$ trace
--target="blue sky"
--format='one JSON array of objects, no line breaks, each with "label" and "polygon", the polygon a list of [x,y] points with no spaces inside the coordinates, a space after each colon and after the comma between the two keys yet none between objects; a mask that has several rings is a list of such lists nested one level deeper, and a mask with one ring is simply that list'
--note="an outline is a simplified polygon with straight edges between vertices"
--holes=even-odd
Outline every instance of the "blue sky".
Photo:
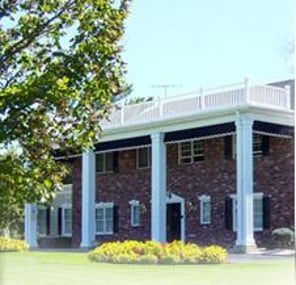
[{"label": "blue sky", "polygon": [[128,71],[127,79],[134,87],[133,96],[151,96],[164,94],[164,90],[159,88],[151,88],[155,85],[166,84],[173,84],[178,86],[167,90],[169,95],[195,89],[204,88],[243,81],[244,77],[248,77],[253,81],[262,83],[291,78],[293,76],[292,55],[288,49],[294,41],[294,0],[288,0],[185,0],[135,0],[132,5],[130,16],[128,20],[124,44],[125,49],[124,58],[127,63]]}]

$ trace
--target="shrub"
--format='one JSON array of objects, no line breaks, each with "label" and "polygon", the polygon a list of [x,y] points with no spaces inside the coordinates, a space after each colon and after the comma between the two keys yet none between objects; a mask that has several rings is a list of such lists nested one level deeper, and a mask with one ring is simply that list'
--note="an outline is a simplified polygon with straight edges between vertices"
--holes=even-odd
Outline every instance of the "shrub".
[{"label": "shrub", "polygon": [[227,254],[226,250],[218,246],[213,245],[211,246],[205,247],[202,252],[201,259],[203,263],[212,264],[217,264],[224,263],[226,260]]},{"label": "shrub", "polygon": [[121,263],[158,264],[186,264],[211,263],[216,264],[225,262],[226,258],[226,252],[223,248],[216,246],[205,247],[204,249],[199,247],[195,244],[189,243],[186,244],[180,241],[176,241],[167,244],[163,244],[153,241],[140,242],[136,241],[125,241],[123,242],[113,242],[105,243],[99,246],[92,251],[88,253],[88,258],[92,261],[98,262]]},{"label": "shrub", "polygon": [[284,247],[288,247],[293,245],[294,241],[294,231],[293,231],[289,228],[278,228],[272,231],[272,238],[277,242],[279,246]]},{"label": "shrub", "polygon": [[28,249],[28,245],[22,240],[13,239],[2,237],[0,237],[0,252],[15,251],[25,251]]},{"label": "shrub", "polygon": [[142,264],[156,264],[158,263],[158,259],[156,255],[150,254],[146,254],[139,256],[137,260],[137,263]]}]

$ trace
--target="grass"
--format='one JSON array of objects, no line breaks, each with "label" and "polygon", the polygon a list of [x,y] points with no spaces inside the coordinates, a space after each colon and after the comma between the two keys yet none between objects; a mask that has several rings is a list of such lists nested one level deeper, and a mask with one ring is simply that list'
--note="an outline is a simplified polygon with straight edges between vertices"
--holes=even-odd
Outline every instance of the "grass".
[{"label": "grass", "polygon": [[270,285],[281,284],[290,285],[294,284],[294,260],[270,261],[259,261],[247,263],[216,265],[190,265],[168,266],[162,265],[158,266],[154,265],[126,265],[104,264],[92,263],[87,260],[85,253],[30,252],[24,253],[0,253],[0,284],[5,285],[30,285],[34,284],[47,285],[90,285],[97,284],[120,285],[159,285],[180,285],[213,285],[217,284],[222,285]]}]

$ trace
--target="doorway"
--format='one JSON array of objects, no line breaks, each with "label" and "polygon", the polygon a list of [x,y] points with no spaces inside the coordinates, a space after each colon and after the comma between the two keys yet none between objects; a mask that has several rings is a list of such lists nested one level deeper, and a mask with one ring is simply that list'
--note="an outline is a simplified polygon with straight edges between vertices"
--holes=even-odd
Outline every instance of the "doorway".
[{"label": "doorway", "polygon": [[167,218],[167,224],[166,228],[167,242],[171,242],[175,240],[181,240],[181,217],[182,219],[181,210],[181,203],[171,203],[167,204],[166,212]]}]

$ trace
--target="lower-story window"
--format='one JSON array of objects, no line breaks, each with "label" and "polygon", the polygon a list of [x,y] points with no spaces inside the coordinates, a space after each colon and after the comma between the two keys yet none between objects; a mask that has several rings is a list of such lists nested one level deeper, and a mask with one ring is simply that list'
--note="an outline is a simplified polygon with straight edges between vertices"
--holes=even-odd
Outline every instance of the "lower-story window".
[{"label": "lower-story window", "polygon": [[200,203],[200,224],[204,225],[209,224],[210,224],[211,220],[211,200],[210,196],[206,195],[203,195],[199,197]]},{"label": "lower-story window", "polygon": [[136,227],[140,225],[140,205],[139,201],[135,200],[132,200],[128,203],[130,204],[131,214],[131,225],[132,227]]},{"label": "lower-story window", "polygon": [[114,230],[114,204],[112,203],[98,203],[100,204],[96,204],[95,214],[96,228],[96,234],[102,235],[105,234],[113,234]]},{"label": "lower-story window", "polygon": [[65,236],[71,236],[72,234],[72,206],[70,205],[63,205],[62,208],[62,235]]},{"label": "lower-story window", "polygon": [[47,235],[46,234],[46,209],[44,208],[39,207],[38,209],[37,216],[37,231],[38,235],[43,236]]},{"label": "lower-story window", "polygon": [[[263,229],[263,194],[261,193],[254,193],[253,196],[253,215],[254,227],[254,231],[262,231]],[[232,208],[233,214],[233,230],[236,231],[237,229],[237,200],[236,195],[234,195],[232,196],[233,204],[232,202],[233,210]]]}]

